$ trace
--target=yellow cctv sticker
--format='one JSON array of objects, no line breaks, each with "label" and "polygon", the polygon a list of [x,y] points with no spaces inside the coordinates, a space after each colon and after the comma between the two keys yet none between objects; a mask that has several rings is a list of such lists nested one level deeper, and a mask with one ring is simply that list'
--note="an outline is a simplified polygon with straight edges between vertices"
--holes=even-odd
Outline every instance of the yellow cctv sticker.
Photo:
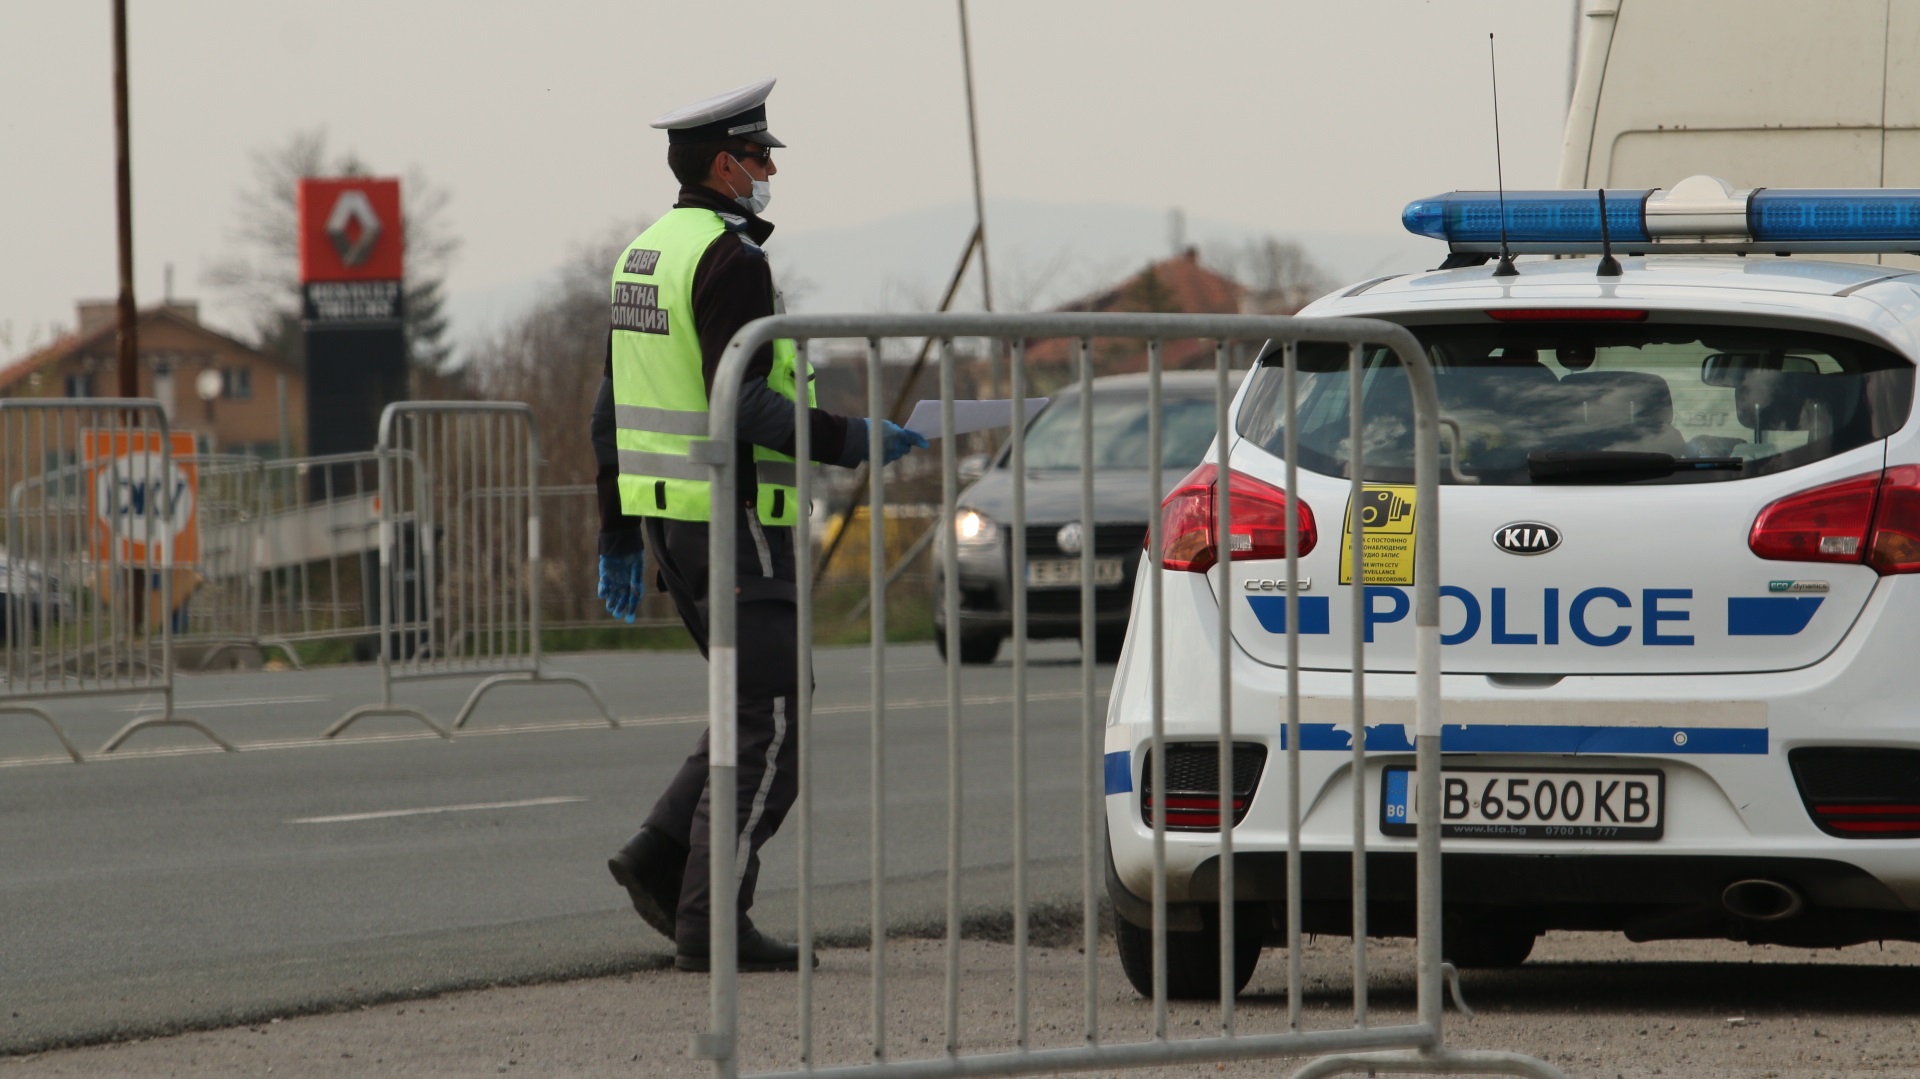
[{"label": "yellow cctv sticker", "polygon": [[1346,514],[1340,549],[1340,584],[1353,584],[1351,559],[1356,510],[1363,529],[1365,580],[1366,584],[1409,585],[1414,584],[1415,526],[1417,515],[1415,487],[1408,485],[1365,485],[1357,507],[1350,505]]}]

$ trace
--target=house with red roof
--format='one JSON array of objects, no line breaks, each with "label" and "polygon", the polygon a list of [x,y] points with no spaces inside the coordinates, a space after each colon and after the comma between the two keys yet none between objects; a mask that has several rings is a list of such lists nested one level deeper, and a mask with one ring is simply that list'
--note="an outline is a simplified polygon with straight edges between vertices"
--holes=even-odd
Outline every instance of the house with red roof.
[{"label": "house with red roof", "polygon": [[[1075,312],[1184,313],[1240,314],[1245,313],[1290,314],[1304,302],[1284,303],[1287,298],[1253,290],[1201,263],[1197,249],[1190,247],[1175,255],[1152,263],[1133,276],[1105,290],[1064,304],[1054,310]],[[1130,340],[1096,340],[1093,345],[1097,376],[1144,371],[1148,360],[1143,343]],[[1164,370],[1203,369],[1213,366],[1213,344],[1205,340],[1168,340],[1162,352]],[[1056,339],[1032,342],[1026,351],[1030,370],[1057,368],[1064,373],[1072,371],[1076,345],[1072,341]],[[1239,355],[1237,366],[1245,367],[1247,356]]]},{"label": "house with red roof", "polygon": [[[259,351],[200,322],[196,302],[170,301],[138,312],[138,396],[157,399],[173,430],[193,432],[207,451],[278,457],[284,448],[293,455],[305,453],[305,374],[294,364]],[[0,368],[0,399],[81,398],[117,395],[117,306],[109,300],[79,303],[77,331]]]}]

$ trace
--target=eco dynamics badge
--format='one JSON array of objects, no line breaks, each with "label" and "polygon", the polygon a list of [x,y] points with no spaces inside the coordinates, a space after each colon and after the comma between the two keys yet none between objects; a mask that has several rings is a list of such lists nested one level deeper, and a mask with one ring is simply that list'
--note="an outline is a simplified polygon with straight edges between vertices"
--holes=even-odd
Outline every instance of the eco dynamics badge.
[{"label": "eco dynamics badge", "polygon": [[1415,487],[1410,485],[1365,485],[1357,506],[1349,504],[1345,518],[1340,548],[1340,584],[1353,584],[1351,560],[1356,511],[1363,531],[1364,584],[1414,585],[1417,507]]}]

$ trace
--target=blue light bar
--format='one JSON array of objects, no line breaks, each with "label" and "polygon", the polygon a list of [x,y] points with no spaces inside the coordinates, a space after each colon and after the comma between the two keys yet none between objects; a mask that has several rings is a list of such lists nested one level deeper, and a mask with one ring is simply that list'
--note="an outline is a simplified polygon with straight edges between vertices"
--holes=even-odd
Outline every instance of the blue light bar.
[{"label": "blue light bar", "polygon": [[[1514,244],[1597,243],[1601,240],[1598,193],[1591,190],[1509,191],[1504,198],[1507,240]],[[1458,191],[1414,201],[1403,211],[1403,223],[1409,232],[1453,243],[1500,243],[1502,198],[1497,191]],[[1606,194],[1608,228],[1614,242],[1648,241],[1643,208],[1651,189],[1609,189]]]},{"label": "blue light bar", "polygon": [[[1920,189],[1737,189],[1717,177],[1692,176],[1666,189],[1609,189],[1606,193],[1608,239],[1617,253],[1920,253]],[[1494,191],[1455,191],[1411,202],[1403,212],[1403,224],[1411,233],[1445,241],[1455,254],[1495,254],[1505,246],[1515,253],[1573,254],[1602,250],[1598,191],[1585,190],[1520,190],[1504,194]]]},{"label": "blue light bar", "polygon": [[1920,190],[1806,189],[1760,189],[1753,194],[1748,205],[1749,231],[1755,241],[1880,240],[1910,242],[1920,240]]}]

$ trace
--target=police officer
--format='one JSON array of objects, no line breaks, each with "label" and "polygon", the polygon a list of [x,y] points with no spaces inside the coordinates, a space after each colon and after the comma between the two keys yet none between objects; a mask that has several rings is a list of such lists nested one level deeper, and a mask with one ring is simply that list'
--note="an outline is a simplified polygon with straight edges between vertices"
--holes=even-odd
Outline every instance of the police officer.
[{"label": "police officer", "polygon": [[[653,121],[668,132],[668,164],[681,185],[676,205],[630,244],[614,266],[607,370],[592,417],[601,507],[600,592],[611,614],[629,621],[644,589],[644,551],[648,553],[683,622],[705,655],[708,637],[708,523],[716,512],[737,517],[738,790],[723,793],[716,825],[704,733],[636,834],[608,863],[645,922],[677,943],[676,968],[704,972],[709,966],[709,828],[731,826],[739,834],[739,969],[796,970],[797,948],[761,934],[748,919],[763,846],[778,828],[797,795],[795,552],[790,525],[806,509],[795,504],[794,399],[802,386],[813,404],[811,378],[789,339],[761,348],[748,363],[738,402],[737,490],[711,491],[709,467],[689,460],[689,447],[706,436],[710,387],[725,346],[742,325],[782,309],[763,248],[774,227],[759,216],[770,202],[774,150],[785,145],[768,131],[765,102],[776,80],[768,79],[701,101]],[[882,423],[885,463],[927,442],[889,421],[851,418],[809,408],[811,444],[816,461],[853,468],[867,459],[870,422]]]}]

